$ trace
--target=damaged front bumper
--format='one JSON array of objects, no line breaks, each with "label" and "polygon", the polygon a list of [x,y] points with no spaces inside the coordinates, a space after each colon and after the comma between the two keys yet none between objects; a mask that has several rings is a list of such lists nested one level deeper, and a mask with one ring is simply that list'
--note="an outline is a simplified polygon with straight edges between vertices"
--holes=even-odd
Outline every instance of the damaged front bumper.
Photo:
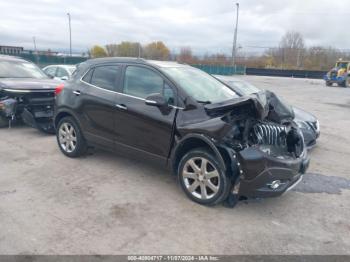
[{"label": "damaged front bumper", "polygon": [[52,110],[31,112],[25,108],[24,108],[22,113],[21,115],[23,122],[29,126],[33,127],[48,133],[54,133],[55,130],[53,122],[53,112]]},{"label": "damaged front bumper", "polygon": [[241,151],[236,154],[236,162],[240,175],[235,184],[235,193],[241,196],[252,198],[276,197],[281,195],[293,187],[299,182],[300,182],[309,165],[310,159],[307,155],[306,148],[299,158],[293,158],[285,159],[273,157],[254,147],[250,147]]}]

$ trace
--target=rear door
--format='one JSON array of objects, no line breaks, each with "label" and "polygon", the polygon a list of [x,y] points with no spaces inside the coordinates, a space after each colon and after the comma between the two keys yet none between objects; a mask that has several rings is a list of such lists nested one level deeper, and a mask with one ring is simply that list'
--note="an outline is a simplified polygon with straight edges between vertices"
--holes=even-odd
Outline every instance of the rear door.
[{"label": "rear door", "polygon": [[[156,70],[151,67],[140,65],[127,65],[124,69],[122,84],[122,94],[118,101],[117,106],[118,110],[115,119],[117,133],[116,140],[117,145],[119,144],[126,145],[137,150],[146,152],[157,157],[166,158],[169,151],[172,135],[172,131],[176,110],[174,107],[176,95],[176,90],[167,79]],[[145,102],[146,97],[155,93],[162,93],[167,100],[170,106],[168,110],[163,110],[157,107],[146,105]]]},{"label": "rear door", "polygon": [[109,64],[105,65],[100,65],[90,69],[82,78],[80,88],[72,92],[77,96],[80,101],[80,109],[77,111],[80,112],[80,120],[84,130],[84,134],[88,140],[107,147],[113,147],[115,135],[115,119],[116,107],[115,107],[118,95],[117,91],[121,74],[121,66],[117,64]]}]

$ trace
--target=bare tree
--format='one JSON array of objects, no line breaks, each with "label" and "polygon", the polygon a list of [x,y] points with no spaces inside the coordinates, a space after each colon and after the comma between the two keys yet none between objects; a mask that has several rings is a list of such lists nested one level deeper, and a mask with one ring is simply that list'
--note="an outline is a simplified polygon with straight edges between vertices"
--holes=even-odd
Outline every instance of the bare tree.
[{"label": "bare tree", "polygon": [[180,51],[180,54],[178,55],[176,60],[179,62],[184,63],[190,64],[194,64],[198,63],[198,59],[193,55],[191,47],[182,47]]},{"label": "bare tree", "polygon": [[279,52],[281,56],[282,60],[282,67],[293,68],[293,67],[298,68],[300,68],[302,59],[305,52],[305,45],[303,36],[298,32],[293,31],[289,31],[282,37],[279,48],[280,48]]}]

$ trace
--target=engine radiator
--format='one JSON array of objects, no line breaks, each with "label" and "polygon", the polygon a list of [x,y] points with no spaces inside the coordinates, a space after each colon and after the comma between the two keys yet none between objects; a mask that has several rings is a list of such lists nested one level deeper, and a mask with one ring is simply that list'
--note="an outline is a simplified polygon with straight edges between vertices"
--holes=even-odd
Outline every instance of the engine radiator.
[{"label": "engine radiator", "polygon": [[282,146],[286,146],[286,138],[287,136],[286,127],[282,125],[272,124],[258,124],[253,127],[253,132],[257,140],[258,145],[259,144],[269,145]]}]

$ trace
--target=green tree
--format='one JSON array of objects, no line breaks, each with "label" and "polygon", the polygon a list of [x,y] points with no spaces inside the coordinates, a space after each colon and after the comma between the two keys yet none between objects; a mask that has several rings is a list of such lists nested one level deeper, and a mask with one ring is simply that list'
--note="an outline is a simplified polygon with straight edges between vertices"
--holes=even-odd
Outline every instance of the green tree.
[{"label": "green tree", "polygon": [[150,43],[144,47],[144,57],[148,59],[163,60],[168,60],[170,55],[170,51],[166,45],[161,41],[156,41],[158,42],[154,42]]},{"label": "green tree", "polygon": [[106,45],[106,48],[108,56],[128,57],[137,57],[140,55],[141,57],[142,49],[140,43],[134,42],[130,42],[124,41],[119,44],[112,44]]},{"label": "green tree", "polygon": [[106,57],[107,55],[107,54],[106,50],[102,47],[98,45],[96,45],[92,47],[90,51],[91,57],[94,58]]}]

